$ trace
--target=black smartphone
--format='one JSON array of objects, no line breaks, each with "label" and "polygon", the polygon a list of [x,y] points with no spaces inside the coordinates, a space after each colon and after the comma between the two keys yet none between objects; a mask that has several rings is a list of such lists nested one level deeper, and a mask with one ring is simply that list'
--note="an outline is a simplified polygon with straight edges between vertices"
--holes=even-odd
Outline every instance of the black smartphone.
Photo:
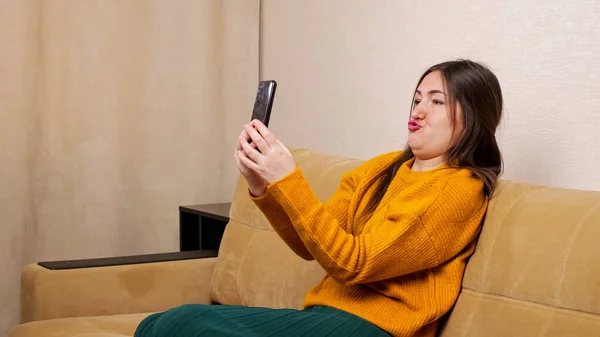
[{"label": "black smartphone", "polygon": [[265,126],[268,126],[270,119],[273,103],[277,85],[277,82],[273,80],[267,80],[265,81],[260,81],[258,87],[257,93],[252,115],[251,120],[257,119],[261,121]]}]

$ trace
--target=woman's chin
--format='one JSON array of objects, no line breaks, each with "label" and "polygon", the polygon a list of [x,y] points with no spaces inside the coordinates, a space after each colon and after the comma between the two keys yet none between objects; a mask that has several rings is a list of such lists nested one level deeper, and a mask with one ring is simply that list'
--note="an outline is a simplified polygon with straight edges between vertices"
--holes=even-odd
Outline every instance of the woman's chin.
[{"label": "woman's chin", "polygon": [[421,143],[412,145],[409,142],[409,146],[414,156],[419,159],[422,160],[428,159],[432,157],[430,151],[429,152],[426,148],[425,149]]},{"label": "woman's chin", "polygon": [[408,142],[408,146],[410,147],[413,152],[417,151],[422,148],[423,143],[409,136]]}]

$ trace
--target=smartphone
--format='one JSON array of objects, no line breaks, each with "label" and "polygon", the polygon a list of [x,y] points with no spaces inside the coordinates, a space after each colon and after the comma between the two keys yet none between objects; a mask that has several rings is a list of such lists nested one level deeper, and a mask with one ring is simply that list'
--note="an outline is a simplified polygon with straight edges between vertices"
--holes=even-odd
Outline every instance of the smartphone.
[{"label": "smartphone", "polygon": [[269,123],[275,94],[277,85],[277,82],[273,80],[267,80],[265,81],[260,81],[258,87],[257,93],[252,115],[251,120],[257,119],[261,121],[267,128]]}]

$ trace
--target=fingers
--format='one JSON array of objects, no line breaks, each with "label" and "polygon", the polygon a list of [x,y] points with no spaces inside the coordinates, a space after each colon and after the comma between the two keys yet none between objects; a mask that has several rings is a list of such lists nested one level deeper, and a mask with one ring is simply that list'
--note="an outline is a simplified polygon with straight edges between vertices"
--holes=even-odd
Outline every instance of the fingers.
[{"label": "fingers", "polygon": [[245,155],[247,157],[256,163],[261,159],[261,154],[246,141],[242,139],[239,143],[242,149],[242,151]]},{"label": "fingers", "polygon": [[254,127],[266,142],[270,148],[271,147],[277,144],[277,139],[264,124],[260,121],[255,119],[255,120],[251,121],[250,125]]},{"label": "fingers", "polygon": [[248,134],[244,129],[238,138],[238,142],[236,145],[236,150],[242,150],[241,143],[239,142],[243,141],[247,143],[249,143],[252,148],[256,148],[256,145],[252,140]]},{"label": "fingers", "polygon": [[270,149],[269,145],[263,137],[252,125],[248,124],[244,125],[244,129],[249,136],[256,145],[259,150],[263,153],[267,153]]},{"label": "fingers", "polygon": [[244,141],[245,141],[241,134],[238,139],[238,143],[237,141],[235,149],[236,153],[238,152],[236,151],[241,151],[242,149],[241,142]]},{"label": "fingers", "polygon": [[242,151],[238,151],[238,155],[237,156],[240,163],[247,170],[246,172],[252,171],[256,172],[260,171],[259,170],[258,164],[257,164],[245,155],[244,155]]},{"label": "fingers", "polygon": [[240,172],[244,175],[248,175],[252,173],[253,172],[258,172],[258,165],[250,159],[247,156],[244,150],[236,150],[234,155],[236,162],[236,164]]},{"label": "fingers", "polygon": [[235,161],[239,171],[244,175],[246,175],[249,173],[249,169],[243,164],[240,158],[240,157],[244,155],[242,153],[240,150],[236,150],[234,154]]},{"label": "fingers", "polygon": [[244,163],[241,158],[246,156],[245,155],[242,150],[236,150],[234,155],[236,163],[237,166],[239,171],[245,176],[246,176],[252,173],[251,172],[250,168],[246,165]]}]

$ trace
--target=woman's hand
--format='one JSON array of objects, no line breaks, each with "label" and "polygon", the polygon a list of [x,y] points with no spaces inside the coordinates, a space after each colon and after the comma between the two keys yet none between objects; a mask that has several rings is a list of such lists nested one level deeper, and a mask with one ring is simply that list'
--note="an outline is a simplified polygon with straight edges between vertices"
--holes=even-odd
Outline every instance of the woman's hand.
[{"label": "woman's hand", "polygon": [[[244,163],[248,161],[241,158],[247,158],[246,153],[242,146],[243,143],[247,144],[251,141],[250,137],[247,132],[243,130],[238,139],[234,156],[235,158],[238,169],[247,182],[249,186],[250,192],[253,196],[258,197],[263,196],[266,192],[267,184],[268,184],[266,180],[256,172],[252,170]],[[250,145],[254,146],[254,142]]]},{"label": "woman's hand", "polygon": [[[282,142],[275,138],[275,137],[262,122],[255,120],[244,126],[244,130],[240,136],[236,150],[236,161],[241,172],[248,182],[250,186],[251,193],[256,196],[262,196],[266,191],[266,186],[283,178],[291,173],[296,169],[296,165],[292,155]],[[248,141],[252,140],[252,144]]]}]

